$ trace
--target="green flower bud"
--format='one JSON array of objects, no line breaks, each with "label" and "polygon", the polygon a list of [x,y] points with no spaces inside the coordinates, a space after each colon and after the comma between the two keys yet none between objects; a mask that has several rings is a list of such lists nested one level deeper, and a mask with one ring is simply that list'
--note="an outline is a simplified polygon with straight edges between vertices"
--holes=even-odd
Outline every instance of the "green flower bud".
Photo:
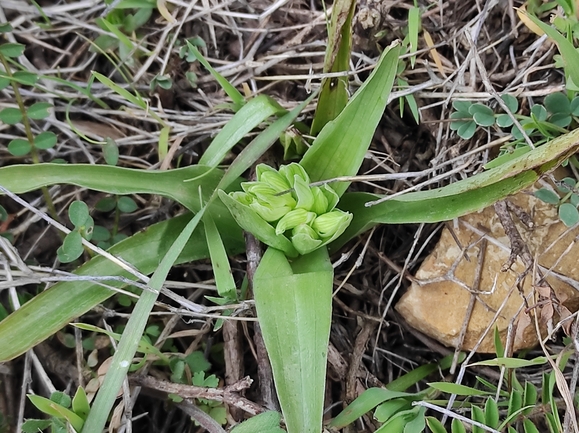
[{"label": "green flower bud", "polygon": [[272,168],[264,164],[260,164],[256,169],[257,176],[259,181],[273,188],[277,193],[289,191],[291,188],[289,183],[286,178]]},{"label": "green flower bud", "polygon": [[285,177],[289,183],[292,188],[294,187],[295,177],[296,175],[303,179],[308,186],[310,182],[310,179],[304,168],[300,165],[296,163],[291,163],[291,164],[280,167],[279,173]]},{"label": "green flower bud", "polygon": [[349,224],[352,218],[352,214],[344,212],[340,210],[334,210],[317,217],[312,224],[312,227],[322,239],[326,240],[330,238],[335,238],[345,230]]},{"label": "green flower bud", "polygon": [[294,193],[297,198],[297,202],[296,207],[307,210],[307,211],[311,210],[314,205],[314,196],[310,187],[308,183],[304,179],[297,175],[295,175],[293,185],[294,189]]},{"label": "green flower bud", "polygon": [[319,187],[312,187],[311,190],[314,198],[314,202],[311,211],[319,215],[326,213],[328,210],[328,200],[322,191]]},{"label": "green flower bud", "polygon": [[275,205],[269,202],[266,202],[262,200],[257,199],[248,205],[262,218],[268,222],[274,222],[279,220],[292,210],[292,207],[286,206]]},{"label": "green flower bud", "polygon": [[294,228],[301,224],[311,224],[316,217],[315,213],[306,211],[305,209],[299,208],[292,210],[283,216],[276,226],[276,234],[279,235],[283,234],[287,230],[289,230]]},{"label": "green flower bud", "polygon": [[337,204],[339,200],[339,198],[338,194],[334,191],[332,187],[327,184],[323,184],[320,188],[322,192],[328,201],[328,204],[326,212],[329,212],[333,210]]},{"label": "green flower bud", "polygon": [[249,205],[254,201],[254,197],[249,194],[240,191],[236,191],[236,192],[231,193],[231,197],[233,198],[240,203],[244,204],[245,205]]},{"label": "green flower bud", "polygon": [[299,253],[303,255],[311,252],[318,248],[322,245],[322,240],[320,240],[316,232],[309,225],[305,224],[300,224],[292,230],[291,241],[294,247]]},{"label": "green flower bud", "polygon": [[274,196],[279,192],[270,186],[266,184],[261,182],[256,181],[254,182],[246,182],[240,183],[244,191],[257,197]]}]

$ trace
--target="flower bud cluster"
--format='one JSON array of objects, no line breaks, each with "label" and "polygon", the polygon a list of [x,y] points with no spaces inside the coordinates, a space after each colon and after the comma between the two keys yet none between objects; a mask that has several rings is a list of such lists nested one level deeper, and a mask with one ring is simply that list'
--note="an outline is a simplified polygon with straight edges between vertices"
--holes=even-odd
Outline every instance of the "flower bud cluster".
[{"label": "flower bud cluster", "polygon": [[241,183],[243,191],[231,193],[231,197],[240,203],[252,209],[257,215],[275,228],[276,236],[286,236],[300,254],[306,254],[332,241],[342,234],[350,223],[353,215],[335,208],[339,198],[336,192],[329,185],[311,186],[309,177],[301,165],[293,163],[282,167],[278,171],[264,164],[256,166],[257,181]]}]

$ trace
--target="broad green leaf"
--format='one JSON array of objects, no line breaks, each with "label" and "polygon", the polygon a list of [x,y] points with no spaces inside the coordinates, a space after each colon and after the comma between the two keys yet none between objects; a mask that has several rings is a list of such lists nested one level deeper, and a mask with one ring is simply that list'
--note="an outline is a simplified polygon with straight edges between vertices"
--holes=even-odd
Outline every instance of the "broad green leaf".
[{"label": "broad green leaf", "polygon": [[402,398],[410,400],[420,400],[423,396],[420,394],[414,394],[390,390],[382,388],[369,388],[358,397],[349,405],[335,418],[331,422],[329,426],[338,429],[342,428],[353,422],[371,410],[378,405],[386,401]]},{"label": "broad green leaf", "polygon": [[408,193],[372,206],[370,204],[385,197],[364,193],[346,193],[337,207],[354,214],[353,220],[342,236],[330,247],[333,251],[349,240],[379,223],[390,224],[434,222],[445,221],[480,210],[507,196],[528,187],[537,181],[541,175],[550,172],[575,153],[579,147],[579,129],[559,137],[504,164],[469,178],[438,189]]},{"label": "broad green leaf", "polygon": [[[523,395],[523,403],[525,407],[533,406],[537,403],[537,399],[538,395],[537,388],[530,382],[525,382],[525,387]],[[526,416],[531,413],[531,409],[528,409],[523,412]]]},{"label": "broad green leaf", "polygon": [[[69,184],[108,193],[121,195],[132,194],[155,194],[164,196],[175,200],[194,212],[200,210],[199,187],[202,186],[203,198],[205,203],[223,175],[223,171],[202,166],[191,166],[173,170],[160,171],[131,169],[113,166],[81,164],[55,164],[48,163],[31,165],[14,165],[0,168],[0,184],[12,192],[18,194],[55,184]],[[218,220],[229,219],[228,224],[234,224],[221,203],[214,203],[210,210],[219,227]]]},{"label": "broad green leaf", "polygon": [[[400,45],[394,45],[385,51],[381,57],[376,68],[336,119],[326,124],[304,156],[301,163],[309,175],[312,181],[326,180],[339,176],[351,176],[357,173],[371,142],[376,128],[383,114],[395,78],[400,50]],[[348,187],[349,182],[339,182],[331,185],[340,197]]]},{"label": "broad green leaf", "polygon": [[[484,425],[485,423],[485,416],[483,410],[479,407],[473,404],[471,406],[471,416],[472,420],[480,423]],[[484,433],[483,429],[477,425],[473,424],[472,427],[472,433]]]},{"label": "broad green leaf", "polygon": [[12,25],[9,23],[4,23],[0,24],[0,33],[7,33],[12,31],[13,29]]},{"label": "broad green leaf", "polygon": [[262,331],[264,340],[271,363],[278,396],[289,433],[319,433],[322,428],[322,422],[327,356],[331,318],[331,303],[333,271],[326,249],[321,248],[290,263],[282,252],[270,247],[266,251],[254,276],[254,295],[258,318]]},{"label": "broad green leaf", "polygon": [[288,112],[270,97],[264,95],[260,95],[247,102],[221,130],[211,143],[200,159],[199,164],[216,167],[236,144],[251,131],[270,117],[274,115],[282,115]]},{"label": "broad green leaf", "polygon": [[[95,306],[103,302],[115,293],[99,284],[95,284],[88,281],[72,281],[59,283],[44,291],[10,315],[0,323],[0,362],[12,359],[28,350]],[[159,261],[190,218],[189,214],[150,226],[147,230],[136,234],[113,246],[108,252],[132,264],[144,274],[151,273],[158,265]],[[121,276],[132,279],[133,277],[103,257],[97,256],[74,272],[78,275],[100,275]],[[194,231],[193,237],[179,258],[178,264],[209,257],[203,230]],[[244,251],[244,241],[239,231],[224,228],[221,234],[227,238],[226,244],[231,255]],[[123,288],[126,284],[119,281],[107,281],[108,286]]]}]

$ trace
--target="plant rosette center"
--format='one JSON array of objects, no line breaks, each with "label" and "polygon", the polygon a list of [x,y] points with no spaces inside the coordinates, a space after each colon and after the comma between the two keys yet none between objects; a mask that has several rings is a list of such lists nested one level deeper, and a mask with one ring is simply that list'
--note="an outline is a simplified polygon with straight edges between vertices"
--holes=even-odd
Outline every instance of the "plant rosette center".
[{"label": "plant rosette center", "polygon": [[238,191],[227,194],[220,190],[220,196],[241,227],[269,246],[280,249],[290,257],[307,254],[331,242],[343,233],[352,220],[352,214],[335,208],[339,198],[336,192],[329,185],[310,186],[310,178],[301,165],[294,163],[280,167],[279,172],[263,163],[256,167],[257,181],[241,183],[243,191]]}]

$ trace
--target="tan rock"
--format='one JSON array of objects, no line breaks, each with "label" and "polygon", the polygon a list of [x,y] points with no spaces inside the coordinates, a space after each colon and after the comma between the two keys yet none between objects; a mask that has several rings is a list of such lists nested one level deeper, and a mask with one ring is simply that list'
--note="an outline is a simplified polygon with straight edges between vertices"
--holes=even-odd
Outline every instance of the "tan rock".
[{"label": "tan rock", "polygon": [[[494,352],[493,334],[494,326],[498,327],[504,345],[509,324],[520,325],[514,336],[514,350],[535,346],[538,340],[534,322],[523,317],[525,308],[522,297],[516,286],[517,279],[525,267],[519,258],[512,269],[505,272],[500,271],[509,258],[510,243],[493,208],[491,207],[459,219],[457,224],[450,223],[463,251],[452,236],[448,226],[444,228],[440,240],[435,249],[422,265],[415,276],[420,283],[414,283],[395,307],[410,325],[448,346],[457,347],[470,300],[474,297],[475,301],[462,346],[462,350],[472,350],[486,330],[491,327],[476,351],[482,352]],[[575,241],[579,229],[570,230],[559,221],[556,208],[537,199],[529,192],[516,194],[510,200],[531,214],[535,225],[533,230],[527,229],[514,218],[517,227],[533,256],[537,255],[539,264],[547,269],[554,266],[547,279],[555,291],[558,299],[573,312],[579,309],[579,260],[579,247]],[[524,280],[522,286],[531,307],[537,303],[537,294],[533,290],[533,276],[531,272]],[[483,237],[486,241],[479,290],[472,291]],[[550,316],[548,304],[543,310],[543,315]],[[542,319],[541,328],[545,334],[547,327]],[[471,261],[464,259],[465,254]]]}]

